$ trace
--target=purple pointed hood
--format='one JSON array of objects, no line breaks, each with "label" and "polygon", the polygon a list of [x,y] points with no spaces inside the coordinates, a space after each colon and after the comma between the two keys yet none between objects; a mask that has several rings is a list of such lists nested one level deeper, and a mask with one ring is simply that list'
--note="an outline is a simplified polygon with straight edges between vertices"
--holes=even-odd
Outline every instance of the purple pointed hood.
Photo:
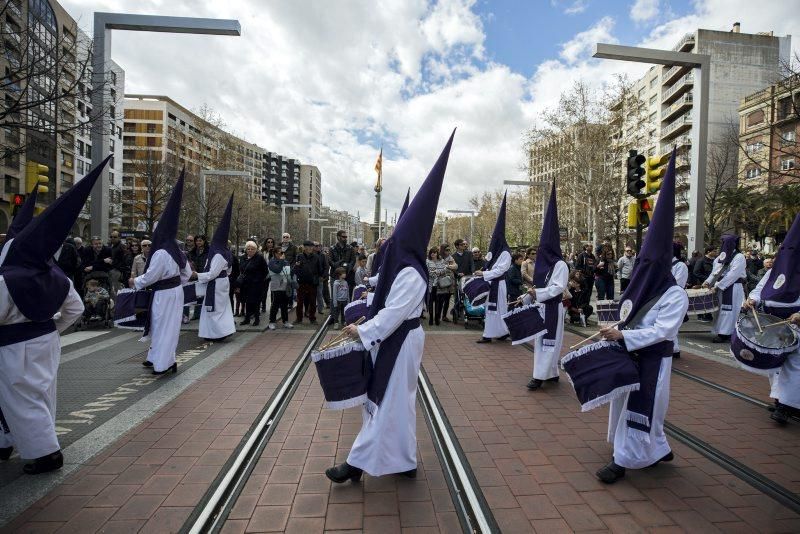
[{"label": "purple pointed hood", "polygon": [[70,285],[69,278],[52,262],[52,257],[65,240],[71,230],[93,187],[111,156],[109,156],[99,165],[49,205],[42,214],[31,221],[17,234],[0,269],[14,303],[26,318],[35,322],[48,321],[59,310],[69,291]]},{"label": "purple pointed hood", "polygon": [[762,301],[766,300],[791,304],[797,301],[800,296],[800,213],[795,218],[791,227],[780,246],[768,279],[763,288],[761,294]]},{"label": "purple pointed hood", "polygon": [[398,217],[398,223],[407,209],[409,205],[410,201],[410,188],[408,188],[407,194],[403,205],[401,208],[400,213]]},{"label": "purple pointed hood", "polygon": [[149,266],[150,262],[154,255],[159,250],[166,250],[182,270],[187,262],[186,256],[177,243],[176,239],[184,186],[185,172],[185,167],[181,172],[155,228],[151,240],[151,250],[146,262],[145,271]]},{"label": "purple pointed hood", "polygon": [[506,222],[506,206],[507,192],[505,192],[499,210],[495,226],[492,235],[487,255],[491,255],[484,270],[490,270],[504,251],[510,252],[510,248],[506,240],[505,234]]},{"label": "purple pointed hood", "polygon": [[38,183],[28,196],[16,215],[13,220],[7,231],[6,240],[9,241],[31,222],[33,218],[38,195]]},{"label": "purple pointed hood", "polygon": [[232,263],[232,254],[228,245],[228,240],[232,216],[232,209],[234,196],[232,193],[225,211],[213,235],[209,248],[206,269],[208,269],[213,258],[217,254],[223,256],[229,265]]},{"label": "purple pointed hood", "polygon": [[374,299],[369,308],[369,319],[373,318],[384,307],[391,288],[399,272],[406,267],[413,267],[428,284],[428,271],[426,261],[426,249],[430,241],[443,181],[455,132],[454,130],[436,162],[396,226],[393,233],[384,243],[380,249],[384,251],[382,269],[375,291]]},{"label": "purple pointed hood", "polygon": [[556,186],[553,182],[549,202],[543,225],[535,263],[533,277],[535,286],[541,288],[545,286],[548,275],[558,261],[563,261],[560,241],[559,226],[556,197]]},{"label": "purple pointed hood", "polygon": [[721,239],[722,243],[720,249],[720,263],[724,266],[730,264],[738,249],[740,237],[734,234],[724,234]]},{"label": "purple pointed hood", "polygon": [[[374,277],[374,273],[378,273],[383,263],[384,256],[383,251],[386,249],[382,245],[376,252],[373,259],[372,272]],[[397,221],[399,223],[408,207],[410,202],[410,188],[409,188],[406,196],[405,201],[402,207],[399,215]]]},{"label": "purple pointed hood", "polygon": [[640,251],[636,258],[628,287],[621,295],[619,307],[622,323],[620,327],[625,325],[636,316],[638,311],[649,302],[660,297],[676,282],[671,272],[673,253],[672,243],[673,243],[675,215],[675,151],[673,150],[656,204],[653,216]]}]

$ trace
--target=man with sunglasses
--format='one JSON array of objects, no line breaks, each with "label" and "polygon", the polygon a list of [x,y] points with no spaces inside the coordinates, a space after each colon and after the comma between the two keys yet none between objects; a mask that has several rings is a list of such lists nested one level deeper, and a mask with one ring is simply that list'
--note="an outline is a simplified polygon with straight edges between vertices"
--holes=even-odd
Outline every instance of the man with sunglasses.
[{"label": "man with sunglasses", "polygon": [[635,260],[635,256],[633,250],[630,246],[626,246],[624,250],[624,255],[620,257],[617,263],[620,281],[620,288],[621,292],[624,292],[629,283]]},{"label": "man with sunglasses", "polygon": [[346,272],[346,278],[351,294],[355,286],[355,278],[354,273],[356,261],[356,252],[348,242],[348,236],[346,230],[339,230],[336,235],[337,237],[337,244],[330,250],[331,260],[330,271],[332,274],[330,279],[336,279],[333,275],[338,268],[343,268]]}]

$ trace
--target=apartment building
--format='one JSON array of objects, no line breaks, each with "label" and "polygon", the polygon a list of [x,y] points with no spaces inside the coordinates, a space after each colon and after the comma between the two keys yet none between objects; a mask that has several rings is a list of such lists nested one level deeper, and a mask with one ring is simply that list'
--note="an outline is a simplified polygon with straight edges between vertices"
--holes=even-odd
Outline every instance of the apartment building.
[{"label": "apartment building", "polygon": [[301,164],[300,169],[300,197],[301,203],[312,205],[311,212],[317,218],[322,206],[322,176],[320,170],[314,165]]}]

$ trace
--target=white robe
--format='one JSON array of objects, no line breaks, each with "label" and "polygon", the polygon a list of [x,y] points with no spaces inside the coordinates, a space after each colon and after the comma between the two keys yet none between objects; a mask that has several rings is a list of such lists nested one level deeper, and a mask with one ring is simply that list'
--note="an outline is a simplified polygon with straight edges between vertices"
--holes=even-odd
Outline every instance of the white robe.
[{"label": "white robe", "polygon": [[217,278],[223,271],[230,276],[231,268],[222,255],[216,254],[212,259],[208,271],[197,275],[199,284],[205,284],[215,279],[215,302],[214,311],[210,311],[203,304],[199,324],[199,337],[209,339],[220,339],[233,334],[236,330],[229,297],[230,282],[228,277],[222,278]]},{"label": "white robe", "polygon": [[[169,289],[156,291],[153,297],[150,319],[150,347],[148,352],[147,361],[153,362],[153,370],[159,372],[164,371],[171,367],[176,360],[176,352],[182,319],[182,314],[184,299],[183,288],[180,286]],[[182,271],[166,250],[157,250],[153,255],[147,271],[142,275],[134,279],[135,289],[144,289],[161,280],[167,279],[180,275],[182,284],[186,283],[191,275],[191,268],[188,262]]]},{"label": "white robe", "polygon": [[[782,404],[800,409],[800,347],[788,356],[786,361],[776,374],[769,375],[769,379],[771,388],[770,397],[775,398]],[[755,301],[757,305],[762,304],[761,293],[771,273],[771,268],[764,275],[757,285],[749,294],[749,298]],[[785,303],[766,301],[766,306],[785,307]],[[789,306],[795,308],[800,306],[800,298]],[[795,330],[800,337],[800,331]]]},{"label": "white robe", "polygon": [[[15,444],[21,457],[25,459],[35,459],[58,451],[60,447],[55,430],[57,374],[61,351],[59,332],[69,327],[84,311],[83,302],[70,281],[70,289],[55,318],[57,331],[26,341],[0,347],[0,405],[11,432],[0,445],[6,447]],[[15,305],[7,289],[4,278],[0,275],[0,324],[5,325],[21,323],[29,321]]]},{"label": "white robe", "polygon": [[[649,443],[628,434],[626,420],[626,410],[629,393],[610,402],[608,441],[613,443],[614,455],[614,462],[622,467],[636,469],[648,467],[671,451],[662,427],[668,408],[672,357],[662,358],[657,382],[654,407],[650,425]],[[675,339],[688,309],[688,296],[683,288],[671,286],[639,322],[622,331],[627,349],[633,351],[646,347],[662,341]]]},{"label": "white robe", "polygon": [[[544,336],[537,337],[534,342],[533,371],[532,375],[534,379],[545,380],[559,376],[558,364],[563,340],[565,307],[559,303],[558,310],[558,323],[554,347],[543,345]],[[565,261],[559,261],[553,266],[553,271],[546,287],[536,289],[536,302],[543,302],[552,298],[563,295],[568,283],[569,269]]]},{"label": "white robe", "polygon": [[[686,263],[682,261],[679,261],[672,265],[671,272],[677,283],[678,287],[685,288],[688,281],[688,267]],[[673,353],[678,353],[680,350],[679,339],[676,335],[673,345]]]},{"label": "white robe", "polygon": [[[501,317],[507,312],[508,307],[506,283],[504,279],[499,282],[496,311],[490,311],[488,301],[486,305],[485,322],[483,337],[488,338],[496,338],[509,334],[506,324]],[[483,271],[483,276],[484,280],[490,282],[494,279],[504,277],[511,264],[511,254],[507,251],[503,251],[491,269]]]},{"label": "white robe", "polygon": [[[424,332],[421,326],[410,331],[402,345],[381,404],[373,417],[364,407],[362,428],[356,438],[347,459],[347,463],[363,470],[373,476],[404,472],[417,467],[416,418],[416,406],[417,380],[424,348]],[[377,355],[380,340],[386,339],[406,320],[420,318],[427,287],[425,281],[414,268],[406,267],[398,274],[386,300],[385,307],[374,317],[358,326],[360,338],[365,347],[369,347],[374,361]]]},{"label": "white robe", "polygon": [[[736,282],[733,290],[731,310],[724,310],[720,309],[716,314],[712,330],[712,334],[724,335],[731,335],[735,327],[739,312],[744,300],[744,290],[742,284],[736,283],[737,281],[746,277],[746,261],[743,254],[737,253],[731,262],[730,267],[727,272],[721,279],[717,280],[714,286],[720,293]],[[704,282],[710,284],[715,275],[722,269],[722,265],[718,257],[713,261],[712,273]],[[719,294],[720,302],[722,298],[721,294]]]}]

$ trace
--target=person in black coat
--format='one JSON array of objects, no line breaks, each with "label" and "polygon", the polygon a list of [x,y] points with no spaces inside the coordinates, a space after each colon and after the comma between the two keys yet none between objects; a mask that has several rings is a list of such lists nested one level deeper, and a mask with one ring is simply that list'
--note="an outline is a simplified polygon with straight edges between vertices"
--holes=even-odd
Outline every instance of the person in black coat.
[{"label": "person in black coat", "polygon": [[74,279],[78,271],[80,265],[80,261],[77,250],[71,239],[68,238],[59,250],[54,257],[56,264],[70,279]]},{"label": "person in black coat", "polygon": [[[232,308],[234,311],[234,316],[240,316],[241,299],[237,294],[237,282],[240,272],[240,257],[236,254],[236,250],[234,249],[229,241],[228,243],[231,250],[232,256],[231,272],[229,276],[229,296]],[[236,303],[233,302],[236,295]]]},{"label": "person in black coat", "polygon": [[521,265],[524,259],[524,255],[519,253],[514,253],[512,256],[512,263],[506,275],[507,295],[509,302],[516,301],[523,292],[523,280],[521,270]]},{"label": "person in black coat", "polygon": [[347,242],[348,237],[346,230],[339,230],[337,233],[337,242],[330,252],[330,276],[335,279],[334,272],[340,267],[345,269],[346,273],[346,279],[350,288],[351,294],[355,286],[355,274],[356,260],[357,256],[355,251]]},{"label": "person in black coat", "polygon": [[[205,235],[199,234],[194,237],[194,246],[187,254],[188,259],[190,262],[194,271],[199,273],[206,271],[206,265],[208,258],[208,249],[207,238]],[[199,320],[201,311],[201,306],[194,306],[192,320]]]},{"label": "person in black coat", "polygon": [[260,303],[265,281],[267,274],[267,262],[259,252],[256,243],[248,240],[245,247],[245,254],[240,264],[240,272],[237,282],[240,298],[244,304],[245,312],[245,319],[239,324],[244,325],[251,325],[251,317],[253,326],[258,326],[260,322]]},{"label": "person in black coat", "polygon": [[91,248],[84,247],[82,260],[83,266],[83,270],[85,274],[103,272],[108,273],[111,269],[112,260],[111,257],[111,248],[104,246],[99,238],[93,238],[91,241]]}]

